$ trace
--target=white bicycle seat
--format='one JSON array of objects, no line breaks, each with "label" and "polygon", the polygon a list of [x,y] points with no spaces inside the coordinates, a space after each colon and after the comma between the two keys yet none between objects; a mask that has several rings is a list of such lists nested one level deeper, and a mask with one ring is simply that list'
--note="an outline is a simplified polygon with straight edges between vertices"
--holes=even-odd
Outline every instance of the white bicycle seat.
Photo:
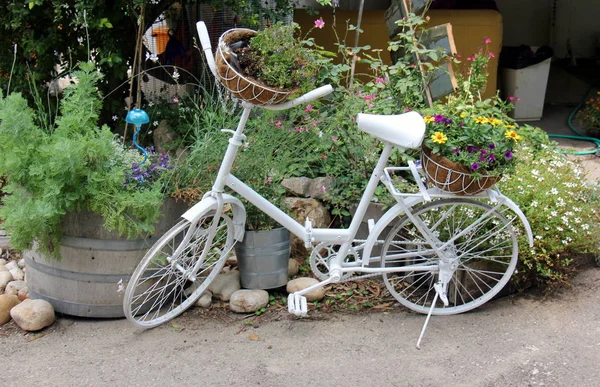
[{"label": "white bicycle seat", "polygon": [[393,144],[403,149],[419,148],[423,140],[425,131],[425,123],[421,115],[414,111],[398,115],[379,115],[360,113],[357,117],[357,121],[359,129],[385,142]]}]

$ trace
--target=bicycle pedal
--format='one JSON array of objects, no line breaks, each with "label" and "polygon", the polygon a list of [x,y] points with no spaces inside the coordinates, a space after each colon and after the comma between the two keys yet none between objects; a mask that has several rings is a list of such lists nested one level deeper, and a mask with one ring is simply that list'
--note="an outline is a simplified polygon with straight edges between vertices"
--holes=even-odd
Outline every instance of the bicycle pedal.
[{"label": "bicycle pedal", "polygon": [[303,317],[307,316],[308,308],[307,301],[306,297],[294,293],[288,295],[288,300],[287,298],[288,306],[288,311],[289,313],[299,317]]}]

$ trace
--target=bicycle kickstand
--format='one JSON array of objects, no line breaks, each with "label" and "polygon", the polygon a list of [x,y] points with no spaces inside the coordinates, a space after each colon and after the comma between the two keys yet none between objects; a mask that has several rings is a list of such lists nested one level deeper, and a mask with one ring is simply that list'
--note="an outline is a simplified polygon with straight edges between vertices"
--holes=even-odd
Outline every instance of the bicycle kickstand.
[{"label": "bicycle kickstand", "polygon": [[332,279],[331,277],[326,280],[318,283],[300,291],[289,294],[287,300],[289,313],[299,317],[306,317],[308,312],[308,306],[306,297],[304,295],[314,290],[322,287],[334,281]]},{"label": "bicycle kickstand", "polygon": [[434,308],[435,308],[438,297],[441,298],[445,306],[449,304],[446,292],[447,284],[448,283],[444,284],[440,279],[434,286],[436,293],[433,300],[422,329],[416,345],[416,349],[420,349],[420,344],[422,339],[424,335]]}]

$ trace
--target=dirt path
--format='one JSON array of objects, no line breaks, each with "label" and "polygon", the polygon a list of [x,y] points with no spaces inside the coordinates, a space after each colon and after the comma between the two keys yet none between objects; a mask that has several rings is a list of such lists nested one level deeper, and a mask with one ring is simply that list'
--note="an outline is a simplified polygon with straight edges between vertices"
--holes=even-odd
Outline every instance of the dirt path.
[{"label": "dirt path", "polygon": [[187,313],[170,324],[148,331],[137,330],[123,319],[107,321],[59,318],[53,326],[40,333],[24,335],[9,323],[0,330],[0,346],[3,356],[1,378],[3,386],[97,386],[212,385],[233,386],[332,385],[413,385],[515,386],[534,385],[567,386],[597,386],[600,378],[600,268],[587,268],[574,280],[574,286],[548,301],[532,296],[515,296],[494,301],[469,314],[446,317],[433,317],[421,350],[415,350],[415,342],[425,317],[398,308],[388,313],[315,314],[309,319],[297,320],[285,314],[257,319],[253,326],[245,325],[242,318],[227,314],[223,319],[202,317],[197,310]]}]

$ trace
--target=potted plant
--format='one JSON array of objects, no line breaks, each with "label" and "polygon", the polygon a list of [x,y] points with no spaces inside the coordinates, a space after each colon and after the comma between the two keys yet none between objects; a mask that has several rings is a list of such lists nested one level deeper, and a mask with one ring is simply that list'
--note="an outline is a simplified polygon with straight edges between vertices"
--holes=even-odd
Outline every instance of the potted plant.
[{"label": "potted plant", "polygon": [[[426,132],[421,157],[421,161],[429,181],[440,189],[457,194],[472,195],[489,188],[501,178],[502,174],[510,171],[514,168],[516,143],[522,139],[515,122],[506,115],[511,108],[514,97],[509,97],[509,101],[503,101],[498,94],[488,99],[481,99],[481,92],[485,90],[487,76],[486,71],[488,60],[495,55],[483,48],[480,51],[467,59],[469,63],[464,77],[459,77],[460,88],[443,103],[437,102],[430,110],[424,110],[425,114]],[[483,43],[488,44],[490,39],[486,39]]]},{"label": "potted plant", "polygon": [[166,201],[161,178],[170,171],[169,158],[150,151],[149,160],[143,163],[140,153],[124,146],[107,126],[97,126],[102,100],[96,86],[101,77],[92,64],[86,62],[73,74],[79,82],[66,89],[56,117],[52,122],[45,119],[41,105],[35,111],[18,92],[0,99],[0,175],[6,176],[8,183],[3,189],[8,195],[3,198],[4,205],[0,209],[3,226],[11,235],[11,243],[15,249],[26,250],[27,278],[31,296],[48,299],[58,312],[91,317],[122,317],[121,300],[116,288],[119,281],[126,282],[156,235],[167,231],[184,209],[175,203]]},{"label": "potted plant", "polygon": [[313,89],[320,69],[328,61],[326,57],[327,53],[314,44],[314,38],[300,39],[298,35],[299,26],[294,23],[287,25],[279,23],[258,32],[247,29],[232,29],[226,32],[220,37],[216,55],[217,72],[223,85],[237,98],[259,105],[277,104],[296,94],[301,94]]}]

